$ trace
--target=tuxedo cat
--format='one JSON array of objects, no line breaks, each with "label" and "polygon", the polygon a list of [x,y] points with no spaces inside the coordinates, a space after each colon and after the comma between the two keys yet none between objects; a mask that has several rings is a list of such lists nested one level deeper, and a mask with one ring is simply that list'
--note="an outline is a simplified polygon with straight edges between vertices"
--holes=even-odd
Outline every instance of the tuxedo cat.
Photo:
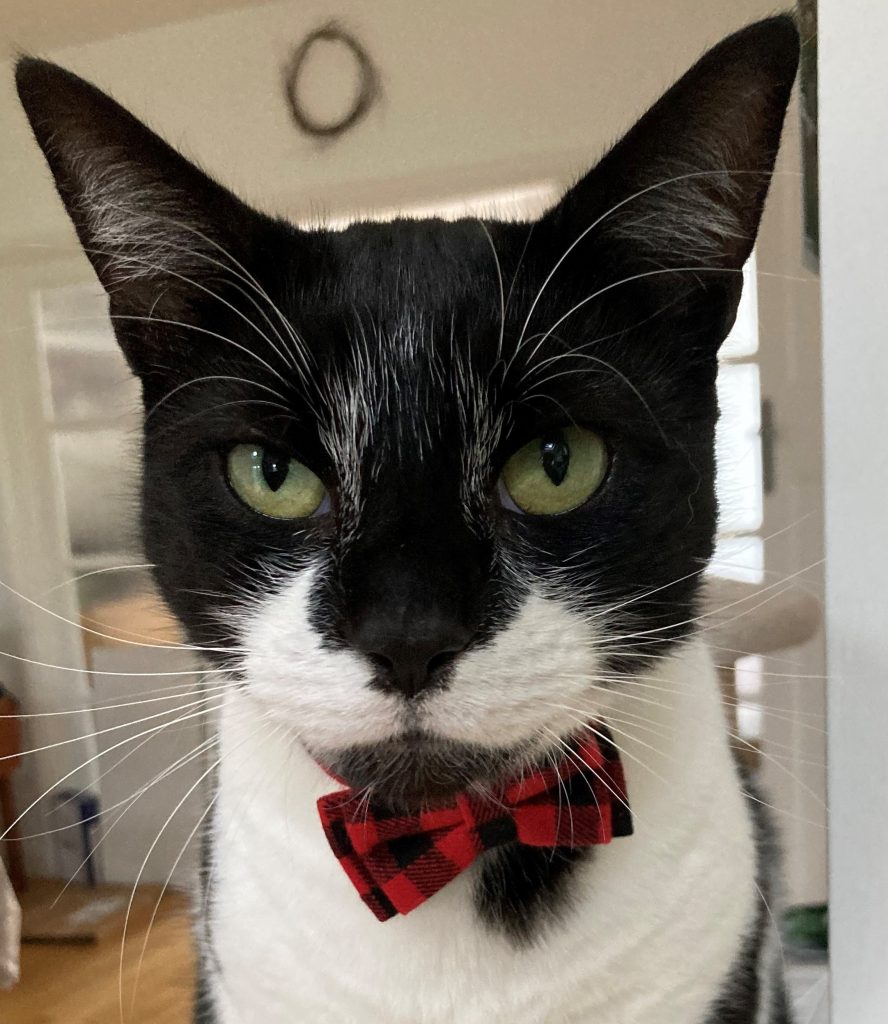
[{"label": "tuxedo cat", "polygon": [[[478,219],[359,222],[342,231],[305,230],[250,210],[97,89],[61,68],[29,57],[18,62],[18,92],[84,248],[108,294],[116,335],[145,396],[143,537],[159,588],[189,634],[227,681],[219,713],[219,758],[198,932],[202,965],[197,1017],[220,1024],[540,1024],[788,1024],[771,902],[776,888],[772,837],[731,756],[716,677],[698,625],[701,573],[713,549],[717,349],[731,328],[775,159],[798,58],[798,35],[790,17],[775,17],[736,33],[703,57],[553,209],[531,224]],[[318,817],[317,799],[341,789],[361,803],[365,829],[404,815],[429,824],[441,808],[481,805],[549,768],[565,791],[559,814],[592,813],[558,773],[583,754],[577,736],[611,738],[624,772],[634,834],[582,846],[562,837],[536,846],[518,831],[482,850],[406,914],[379,891],[371,914]],[[427,833],[400,845],[429,850]]]}]

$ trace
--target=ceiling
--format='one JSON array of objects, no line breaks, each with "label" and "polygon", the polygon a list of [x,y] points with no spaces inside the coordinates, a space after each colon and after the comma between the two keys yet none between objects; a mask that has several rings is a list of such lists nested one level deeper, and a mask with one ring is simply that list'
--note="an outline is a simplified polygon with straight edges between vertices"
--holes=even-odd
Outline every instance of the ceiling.
[{"label": "ceiling", "polygon": [[3,17],[0,26],[0,44],[7,54],[15,51],[38,52],[49,48],[72,45],[104,38],[165,23],[188,20],[202,15],[228,9],[262,5],[244,0],[118,0],[40,0],[3,0]]}]

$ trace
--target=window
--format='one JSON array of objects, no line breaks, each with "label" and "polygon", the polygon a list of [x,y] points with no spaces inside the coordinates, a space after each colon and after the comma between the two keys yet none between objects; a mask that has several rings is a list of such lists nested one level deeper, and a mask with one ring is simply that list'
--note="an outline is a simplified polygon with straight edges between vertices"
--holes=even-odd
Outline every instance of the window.
[{"label": "window", "polygon": [[764,489],[762,459],[761,416],[761,390],[757,357],[759,345],[755,258],[754,253],[744,268],[744,288],[735,324],[720,352],[720,368],[718,378],[718,396],[721,413],[716,438],[717,470],[717,492],[720,510],[716,551],[710,570],[713,574],[750,583],[761,583],[764,577],[764,544],[760,533],[763,522]]}]

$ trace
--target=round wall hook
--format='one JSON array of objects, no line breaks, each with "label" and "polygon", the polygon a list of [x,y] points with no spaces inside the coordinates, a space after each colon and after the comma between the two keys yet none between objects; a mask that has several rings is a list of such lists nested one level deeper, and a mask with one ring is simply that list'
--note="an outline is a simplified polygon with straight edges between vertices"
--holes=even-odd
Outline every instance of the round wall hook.
[{"label": "round wall hook", "polygon": [[[354,35],[335,21],[331,21],[307,35],[294,51],[285,69],[285,93],[291,116],[299,129],[312,136],[323,138],[335,137],[345,132],[364,117],[379,95],[379,77],[372,61],[364,47]],[[345,47],[353,57],[358,73],[358,81],[351,107],[345,114],[334,121],[321,121],[309,113],[299,95],[300,80],[312,50],[322,42],[335,43]]]}]

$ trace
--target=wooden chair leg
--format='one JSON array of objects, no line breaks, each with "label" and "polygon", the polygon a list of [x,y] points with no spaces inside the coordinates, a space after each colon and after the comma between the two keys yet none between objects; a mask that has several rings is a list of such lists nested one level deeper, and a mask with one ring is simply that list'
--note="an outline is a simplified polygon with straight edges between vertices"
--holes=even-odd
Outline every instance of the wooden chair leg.
[{"label": "wooden chair leg", "polygon": [[19,838],[19,830],[17,826],[10,828],[16,817],[15,806],[10,777],[0,778],[0,819],[3,823],[3,830],[10,829],[5,845],[7,856],[9,878],[15,891],[19,894],[27,889],[27,878],[22,848]]}]

